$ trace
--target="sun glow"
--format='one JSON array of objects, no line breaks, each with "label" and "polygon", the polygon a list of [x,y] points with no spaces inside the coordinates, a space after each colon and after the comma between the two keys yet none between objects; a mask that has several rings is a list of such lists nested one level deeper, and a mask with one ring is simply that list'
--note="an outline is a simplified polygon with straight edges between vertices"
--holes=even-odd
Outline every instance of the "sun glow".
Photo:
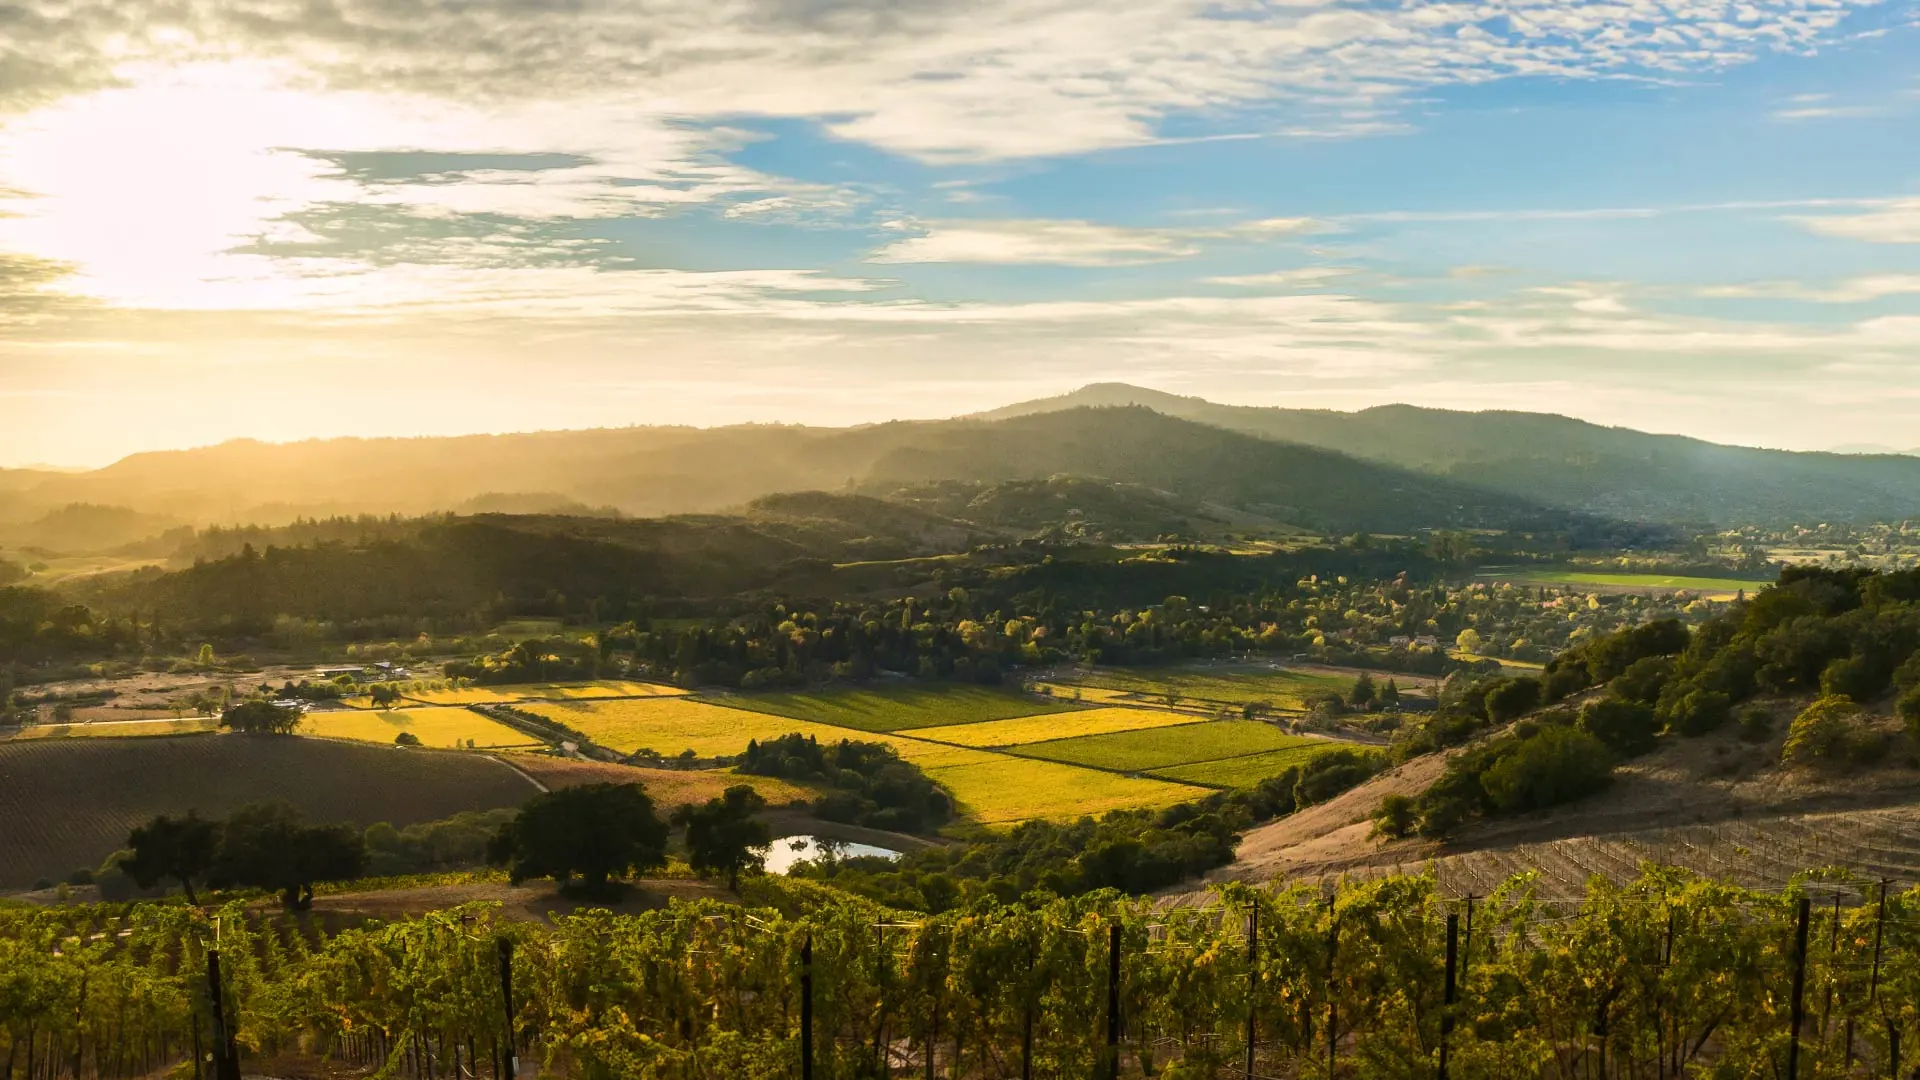
[{"label": "sun glow", "polygon": [[259,66],[231,64],[133,73],[127,85],[77,97],[23,116],[0,130],[0,184],[13,190],[0,223],[0,247],[69,265],[73,272],[61,289],[118,306],[176,309],[249,308],[295,302],[298,289],[264,257],[235,254],[234,249],[287,228],[281,217],[310,203],[342,196],[342,183],[327,176],[328,166],[286,147],[335,145],[355,131],[364,135],[368,111],[353,95],[320,95],[289,88],[276,71]]}]

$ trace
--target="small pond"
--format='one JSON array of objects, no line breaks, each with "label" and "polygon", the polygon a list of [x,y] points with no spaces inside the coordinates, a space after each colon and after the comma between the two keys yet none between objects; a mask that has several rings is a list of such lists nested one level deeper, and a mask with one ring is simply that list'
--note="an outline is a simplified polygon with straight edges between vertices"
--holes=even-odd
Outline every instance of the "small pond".
[{"label": "small pond", "polygon": [[[818,859],[821,838],[810,835],[794,835],[775,839],[768,849],[764,862],[767,873],[784,874],[796,863]],[[830,841],[836,848],[841,858],[864,856],[897,859],[901,853],[890,849],[866,844]]]}]

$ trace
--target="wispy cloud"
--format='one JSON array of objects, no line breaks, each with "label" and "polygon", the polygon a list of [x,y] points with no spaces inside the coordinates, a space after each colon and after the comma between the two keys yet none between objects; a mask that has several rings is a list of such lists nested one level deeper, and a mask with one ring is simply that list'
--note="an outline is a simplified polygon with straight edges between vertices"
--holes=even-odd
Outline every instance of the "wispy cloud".
[{"label": "wispy cloud", "polygon": [[1786,299],[1820,303],[1843,304],[1863,303],[1900,295],[1920,295],[1920,274],[1883,274],[1854,277],[1823,287],[1792,281],[1774,281],[1704,287],[1696,291],[1699,297],[1720,299]]},{"label": "wispy cloud", "polygon": [[873,263],[971,263],[1111,267],[1178,260],[1198,255],[1208,240],[1260,240],[1313,230],[1315,222],[1304,218],[1277,218],[1250,221],[1218,228],[1146,228],[1105,225],[1085,221],[1049,219],[1001,220],[953,220],[919,223],[893,222],[891,228],[922,230],[920,235],[891,242],[867,257]]},{"label": "wispy cloud", "polygon": [[1242,288],[1280,289],[1321,287],[1331,282],[1359,273],[1357,269],[1348,267],[1304,267],[1253,274],[1204,277],[1204,283]]},{"label": "wispy cloud", "polygon": [[1789,219],[1818,234],[1873,243],[1890,244],[1920,244],[1920,198],[1880,200],[1870,204],[1872,208],[1859,213],[1796,216]]}]

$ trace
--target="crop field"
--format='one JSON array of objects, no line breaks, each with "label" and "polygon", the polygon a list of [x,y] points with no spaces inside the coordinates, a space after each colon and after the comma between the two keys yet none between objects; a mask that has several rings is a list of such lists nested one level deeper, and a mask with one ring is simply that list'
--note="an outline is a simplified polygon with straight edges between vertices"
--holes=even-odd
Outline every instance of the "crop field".
[{"label": "crop field", "polygon": [[1302,744],[1263,753],[1194,763],[1155,770],[1152,775],[1170,780],[1228,788],[1251,787],[1266,779],[1278,775],[1291,766],[1302,764],[1320,754],[1339,748],[1340,744],[1325,740],[1307,740]]},{"label": "crop field", "polygon": [[1127,772],[1149,772],[1178,766],[1265,753],[1319,741],[1285,733],[1272,725],[1255,721],[1225,720],[1170,727],[1160,727],[1067,739],[1020,747],[1022,755]]},{"label": "crop field", "polygon": [[1351,685],[1351,676],[1261,667],[1250,667],[1242,669],[1198,670],[1167,669],[1138,671],[1103,669],[1063,676],[1055,684],[1070,693],[1073,686],[1136,695],[1144,702],[1162,701],[1169,691],[1191,704],[1201,702],[1236,706],[1252,702],[1265,702],[1280,710],[1301,711],[1305,695],[1320,690],[1344,691]]},{"label": "crop field", "polygon": [[549,702],[526,705],[525,709],[580,732],[595,743],[628,754],[645,748],[670,757],[689,749],[702,758],[742,753],[749,741],[775,738],[794,731],[836,741],[859,733],[678,697],[580,702]]},{"label": "crop field", "polygon": [[689,691],[666,685],[625,680],[604,680],[590,683],[506,685],[437,690],[402,691],[402,697],[410,701],[442,705],[492,704],[555,700],[582,700],[635,697],[673,697],[686,695]]},{"label": "crop field", "polygon": [[118,738],[206,733],[217,729],[217,719],[210,717],[188,717],[175,719],[101,721],[85,723],[35,725],[22,728],[15,738],[23,740],[65,738]]},{"label": "crop field", "polygon": [[1206,723],[1192,714],[1144,708],[1112,707],[1080,710],[1063,713],[913,730],[913,737],[973,747],[1004,747],[1143,729]]},{"label": "crop field", "polygon": [[1070,702],[1048,700],[1039,696],[966,685],[938,686],[913,685],[896,687],[833,689],[800,693],[757,693],[726,696],[723,703],[731,707],[872,732],[884,732],[939,727],[1063,712],[1078,707]]},{"label": "crop field", "polygon": [[540,704],[528,708],[580,732],[597,743],[625,752],[647,747],[669,756],[687,748],[704,757],[739,754],[751,739],[766,740],[797,732],[829,743],[848,738],[886,743],[950,791],[964,813],[983,824],[1007,824],[1036,817],[1070,818],[1120,807],[1162,806],[1198,797],[1200,789],[1146,778],[1129,778],[1052,762],[1031,760],[898,734],[870,732],[680,698]]},{"label": "crop field", "polygon": [[26,888],[42,877],[57,879],[80,867],[92,868],[123,845],[129,830],[158,814],[183,814],[192,809],[217,817],[249,802],[290,801],[315,821],[390,822],[397,826],[444,818],[460,811],[518,806],[538,792],[525,776],[481,755],[410,751],[312,739],[222,735],[179,739],[54,739],[0,743],[0,819],[6,822],[6,841],[0,844],[0,889]]},{"label": "crop field", "polygon": [[1010,825],[1032,819],[1072,820],[1117,809],[1160,808],[1206,796],[1206,789],[1156,779],[1126,776],[1050,762],[990,754],[991,760],[927,770],[931,777],[954,793],[963,810],[976,821],[988,825]]},{"label": "crop field", "polygon": [[1489,571],[1480,575],[1483,579],[1535,585],[1587,586],[1617,591],[1650,592],[1686,591],[1729,596],[1742,589],[1751,594],[1774,584],[1770,581],[1634,573],[1616,573],[1547,568],[1526,568],[1512,572]]},{"label": "crop field", "polygon": [[692,770],[649,768],[601,762],[591,762],[539,755],[516,755],[510,764],[553,789],[600,783],[641,783],[661,814],[683,805],[698,805],[721,796],[729,786],[750,786],[772,806],[782,806],[795,801],[811,801],[818,793],[806,787],[778,778],[741,774],[728,769]]},{"label": "crop field", "polygon": [[391,744],[401,732],[411,732],[427,747],[455,747],[467,745],[470,739],[476,748],[496,749],[538,746],[540,741],[522,732],[464,708],[450,707],[428,707],[385,711],[337,710],[309,713],[301,723],[299,734]]},{"label": "crop field", "polygon": [[1138,700],[1137,692],[1084,685],[1076,685],[1058,682],[1041,682],[1034,684],[1034,689],[1060,700],[1097,705],[1119,702],[1133,702]]}]

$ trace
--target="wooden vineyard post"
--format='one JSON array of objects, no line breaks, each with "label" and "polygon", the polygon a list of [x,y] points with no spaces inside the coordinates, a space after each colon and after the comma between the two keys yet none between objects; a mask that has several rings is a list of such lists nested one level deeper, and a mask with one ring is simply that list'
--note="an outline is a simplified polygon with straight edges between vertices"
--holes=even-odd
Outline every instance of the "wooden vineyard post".
[{"label": "wooden vineyard post", "polygon": [[1107,1074],[1110,1080],[1118,1080],[1120,1069],[1120,1051],[1119,1047],[1120,1021],[1121,928],[1116,922],[1109,927],[1109,957],[1106,1046]]},{"label": "wooden vineyard post", "polygon": [[510,939],[502,938],[498,943],[499,978],[504,1012],[506,1040],[501,1059],[505,1076],[510,1080],[517,1080],[519,1069],[517,1035],[515,1028],[515,1010],[512,981],[512,961],[513,945]]},{"label": "wooden vineyard post", "polygon": [[1798,903],[1793,977],[1790,1004],[1790,1036],[1786,1074],[1786,1080],[1798,1080],[1798,1070],[1801,1028],[1803,1019],[1803,1002],[1808,931],[1810,912],[1810,900],[1803,896]]},{"label": "wooden vineyard post", "polygon": [[1448,1080],[1449,1048],[1449,1037],[1453,1028],[1456,991],[1456,970],[1459,924],[1458,914],[1451,912],[1447,914],[1445,968],[1443,991],[1443,1009],[1441,1014],[1438,1065],[1437,1080]]},{"label": "wooden vineyard post", "polygon": [[812,1038],[813,1002],[812,957],[810,933],[803,943],[800,955],[801,965],[801,1080],[813,1080],[813,1042]]},{"label": "wooden vineyard post", "polygon": [[1245,1070],[1246,1080],[1253,1080],[1255,1063],[1256,1026],[1256,995],[1259,982],[1257,967],[1258,958],[1257,941],[1259,908],[1257,898],[1250,908],[1248,919],[1247,963],[1248,969],[1248,995],[1246,1025]]}]

